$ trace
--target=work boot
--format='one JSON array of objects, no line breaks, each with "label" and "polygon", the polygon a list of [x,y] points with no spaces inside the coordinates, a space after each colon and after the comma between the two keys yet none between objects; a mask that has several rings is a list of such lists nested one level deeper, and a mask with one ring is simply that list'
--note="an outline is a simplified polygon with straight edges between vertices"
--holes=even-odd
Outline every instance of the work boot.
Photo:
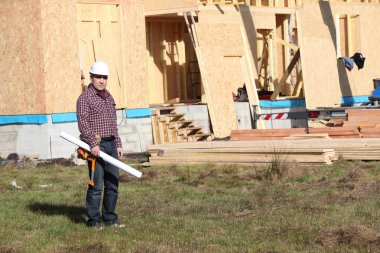
[{"label": "work boot", "polygon": [[103,228],[102,224],[100,223],[87,223],[87,226],[95,230],[102,230]]},{"label": "work boot", "polygon": [[124,224],[119,223],[119,221],[117,220],[115,221],[111,222],[107,222],[106,221],[105,226],[110,227],[124,228],[127,226]]}]

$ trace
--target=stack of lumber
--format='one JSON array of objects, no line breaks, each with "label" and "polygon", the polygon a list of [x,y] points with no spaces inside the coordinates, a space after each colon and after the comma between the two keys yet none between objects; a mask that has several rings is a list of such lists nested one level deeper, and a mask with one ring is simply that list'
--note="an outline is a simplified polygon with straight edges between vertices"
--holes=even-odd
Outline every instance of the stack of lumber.
[{"label": "stack of lumber", "polygon": [[149,148],[150,157],[149,164],[158,164],[173,163],[186,164],[209,163],[215,163],[252,164],[267,164],[272,162],[276,157],[285,161],[296,161],[302,165],[308,165],[329,164],[334,160],[338,160],[340,157],[347,160],[380,160],[380,138],[373,138],[331,139],[320,138],[316,139],[292,140],[240,141],[218,141],[191,143],[183,143],[154,145]]},{"label": "stack of lumber", "polygon": [[347,120],[343,122],[344,126],[349,126],[358,128],[363,138],[379,138],[380,136],[380,109],[359,109],[361,110],[356,109],[346,110],[347,116]]},{"label": "stack of lumber", "polygon": [[149,150],[150,157],[149,164],[165,164],[169,163],[184,164],[200,164],[204,163],[227,164],[269,164],[275,161],[286,162],[291,162],[295,161],[302,165],[312,165],[331,164],[334,153],[333,149],[319,148],[308,148],[277,145],[268,145],[268,142],[260,142],[259,144],[255,142],[249,142],[217,141],[212,142],[194,143],[163,144],[151,146]]},{"label": "stack of lumber", "polygon": [[378,126],[361,126],[360,129],[360,133],[363,138],[380,138],[380,125]]},{"label": "stack of lumber", "polygon": [[361,136],[359,130],[355,127],[326,127],[322,128],[308,128],[310,129],[302,128],[280,129],[260,129],[238,130],[231,130],[231,140],[237,141],[256,140],[269,140],[292,139],[304,139],[327,138],[360,138]]},{"label": "stack of lumber", "polygon": [[308,132],[309,134],[326,133],[331,138],[361,138],[360,132],[359,132],[358,128],[354,127],[325,127],[323,128],[308,128]]},{"label": "stack of lumber", "polygon": [[351,110],[346,110],[347,118],[346,122],[345,120],[344,122],[344,126],[351,126],[358,127],[367,126],[371,126],[375,127],[376,126],[380,126],[380,109],[349,109]]},{"label": "stack of lumber", "polygon": [[258,129],[236,130],[232,130],[231,133],[231,140],[235,141],[256,140],[274,140],[283,139],[292,135],[300,134],[303,135],[307,133],[305,128],[291,128],[289,129]]}]

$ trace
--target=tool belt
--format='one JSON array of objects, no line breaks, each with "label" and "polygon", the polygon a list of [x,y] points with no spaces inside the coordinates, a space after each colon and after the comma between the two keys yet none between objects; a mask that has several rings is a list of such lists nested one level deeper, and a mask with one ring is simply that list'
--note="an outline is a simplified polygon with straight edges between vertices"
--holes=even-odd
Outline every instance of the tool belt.
[{"label": "tool belt", "polygon": [[89,185],[93,186],[95,185],[93,180],[94,176],[95,166],[96,161],[96,157],[94,156],[88,151],[79,147],[77,150],[77,154],[78,158],[91,162],[91,174],[90,179],[88,183],[89,183]]}]

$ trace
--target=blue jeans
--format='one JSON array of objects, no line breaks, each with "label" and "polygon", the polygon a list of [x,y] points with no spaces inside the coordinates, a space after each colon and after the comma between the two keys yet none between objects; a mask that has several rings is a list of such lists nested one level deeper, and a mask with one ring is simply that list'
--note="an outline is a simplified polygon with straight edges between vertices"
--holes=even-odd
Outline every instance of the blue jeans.
[{"label": "blue jeans", "polygon": [[[118,217],[115,211],[118,196],[119,174],[119,169],[115,166],[103,160],[102,158],[98,157],[96,161],[94,176],[94,186],[89,185],[86,197],[86,204],[88,220],[88,224],[101,223],[102,220],[107,223],[112,223],[117,221]],[[116,142],[117,141],[114,140],[110,141],[103,141],[99,144],[100,150],[117,159],[118,157]],[[104,190],[102,212],[102,218],[100,215],[99,209],[101,201],[103,188],[103,181],[104,183]],[[90,175],[91,177],[91,161],[88,165]]]}]

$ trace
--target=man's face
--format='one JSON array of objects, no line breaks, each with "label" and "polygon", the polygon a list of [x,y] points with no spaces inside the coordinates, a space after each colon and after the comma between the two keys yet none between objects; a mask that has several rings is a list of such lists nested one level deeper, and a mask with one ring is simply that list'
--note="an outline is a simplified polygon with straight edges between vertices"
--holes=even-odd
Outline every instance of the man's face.
[{"label": "man's face", "polygon": [[100,91],[105,89],[106,88],[108,76],[102,75],[97,75],[93,74],[92,76],[91,74],[91,81],[95,88]]}]

